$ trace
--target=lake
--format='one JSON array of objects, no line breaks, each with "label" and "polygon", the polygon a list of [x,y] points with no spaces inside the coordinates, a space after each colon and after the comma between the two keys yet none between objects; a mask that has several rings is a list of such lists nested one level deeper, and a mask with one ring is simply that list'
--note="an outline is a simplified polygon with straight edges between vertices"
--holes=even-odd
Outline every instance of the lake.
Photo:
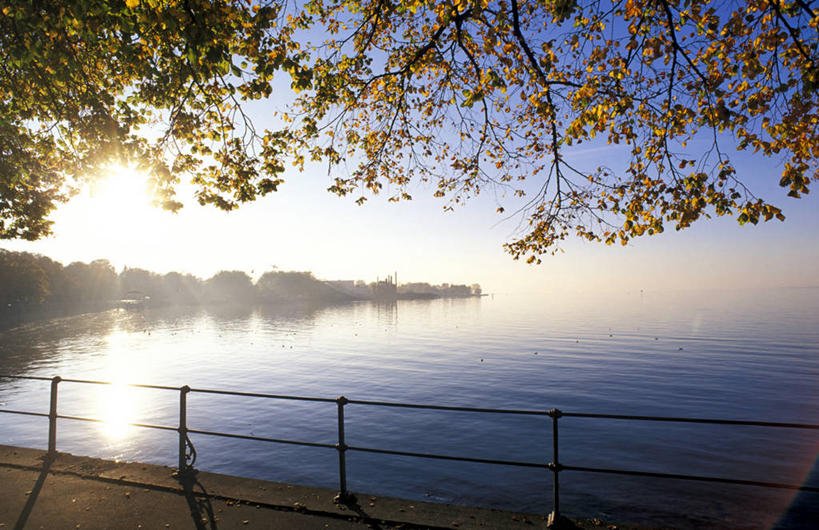
[{"label": "lake", "polygon": [[[478,407],[716,418],[819,424],[819,289],[533,296],[499,294],[480,298],[399,301],[390,305],[366,302],[314,307],[175,307],[109,311],[27,324],[0,332],[0,373],[113,381],[113,387],[60,383],[60,414],[102,418],[102,424],[59,420],[58,450],[111,459],[176,465],[177,433],[129,427],[134,422],[176,426],[179,393],[123,386],[127,382],[306,396]],[[753,427],[564,418],[559,421],[562,464],[714,476],[819,486],[818,431]],[[674,527],[798,528],[819,523],[819,495],[774,489],[565,471],[561,475],[561,510],[568,515]],[[551,419],[543,416],[514,416],[347,405],[345,412],[347,444],[364,447],[546,463],[551,459]],[[548,470],[348,452],[348,487],[353,491],[435,501],[547,513],[551,508],[552,473]],[[337,405],[191,393],[188,402],[189,428],[335,444]],[[193,435],[198,469],[270,480],[338,488],[336,450]],[[0,408],[48,412],[48,382],[0,379]],[[0,413],[1,444],[46,448],[46,419]]]}]

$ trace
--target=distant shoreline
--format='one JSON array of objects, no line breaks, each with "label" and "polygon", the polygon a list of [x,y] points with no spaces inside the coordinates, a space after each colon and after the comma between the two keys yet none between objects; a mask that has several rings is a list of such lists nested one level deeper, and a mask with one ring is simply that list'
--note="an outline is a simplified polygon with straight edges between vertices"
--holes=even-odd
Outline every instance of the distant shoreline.
[{"label": "distant shoreline", "polygon": [[78,304],[73,304],[69,307],[62,303],[44,304],[21,303],[15,304],[8,304],[0,307],[0,331],[10,329],[23,324],[85,314],[92,314],[104,312],[117,307],[117,302],[90,302]]},{"label": "distant shoreline", "polygon": [[96,314],[115,309],[121,309],[129,311],[141,311],[147,309],[176,308],[209,308],[231,306],[243,306],[248,308],[273,307],[288,304],[336,305],[356,302],[393,303],[397,301],[480,298],[487,294],[454,295],[448,296],[431,293],[399,293],[396,299],[363,298],[327,299],[303,297],[294,297],[251,301],[229,300],[216,300],[192,302],[182,302],[171,300],[131,300],[127,299],[89,302],[75,304],[53,303],[19,303],[0,306],[0,332],[25,324],[88,314]]}]

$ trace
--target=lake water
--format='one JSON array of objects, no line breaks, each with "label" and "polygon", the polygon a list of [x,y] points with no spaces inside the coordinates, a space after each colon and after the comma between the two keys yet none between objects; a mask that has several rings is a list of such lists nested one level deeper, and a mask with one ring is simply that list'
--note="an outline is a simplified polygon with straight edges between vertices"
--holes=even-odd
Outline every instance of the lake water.
[{"label": "lake water", "polygon": [[[614,296],[495,296],[482,298],[405,301],[387,305],[367,302],[322,307],[178,308],[110,311],[28,324],[0,332],[0,373],[114,381],[114,387],[61,383],[60,414],[104,418],[105,423],[59,421],[58,450],[106,458],[176,465],[176,433],[128,427],[128,421],[176,426],[179,393],[126,387],[125,382],[335,398],[365,399],[478,407],[675,416],[819,423],[819,288],[738,292],[636,293]],[[562,464],[716,476],[819,486],[818,432],[767,428],[562,418],[559,422]],[[561,473],[561,509],[566,514],[614,521],[683,527],[802,528],[819,524],[819,494],[650,478],[623,477],[568,471]],[[347,405],[345,412],[348,445],[544,463],[551,459],[551,419],[539,416],[512,416]],[[545,513],[551,510],[551,473],[547,470],[348,452],[348,484],[351,491]],[[336,443],[336,404],[194,394],[189,395],[189,428],[327,443]],[[333,450],[193,435],[199,469],[271,480],[337,488],[337,453]],[[0,380],[0,407],[48,412],[48,382]],[[0,443],[45,449],[47,420],[0,413]]]}]

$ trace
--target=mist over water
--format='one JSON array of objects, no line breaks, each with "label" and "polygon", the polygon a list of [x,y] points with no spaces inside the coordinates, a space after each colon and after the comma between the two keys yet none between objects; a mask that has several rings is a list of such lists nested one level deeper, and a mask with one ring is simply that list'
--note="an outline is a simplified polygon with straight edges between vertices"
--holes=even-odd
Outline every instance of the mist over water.
[{"label": "mist over water", "polygon": [[[619,296],[515,296],[405,301],[389,304],[362,302],[328,306],[173,308],[111,311],[28,324],[0,332],[0,373],[115,381],[114,387],[60,383],[60,414],[104,418],[104,424],[59,421],[58,450],[84,455],[175,465],[176,433],[127,427],[128,421],[176,426],[179,400],[176,392],[125,387],[125,382],[283,394],[483,407],[760,420],[819,424],[819,289],[684,293],[637,292]],[[562,464],[729,477],[775,482],[819,484],[817,431],[564,418],[559,421]],[[669,526],[794,527],[818,517],[819,498],[780,490],[568,472],[561,473],[561,507],[568,515]],[[347,444],[355,446],[546,463],[551,459],[551,421],[548,417],[481,414],[347,405],[345,412]],[[543,470],[349,452],[348,483],[353,491],[545,513],[551,509],[551,472]],[[191,393],[187,421],[190,428],[335,444],[336,405]],[[200,470],[337,488],[337,455],[333,449],[308,448],[193,435]],[[48,382],[0,380],[0,407],[48,412]],[[45,448],[47,423],[42,419],[0,413],[1,444]],[[780,521],[796,496],[797,509]]]}]

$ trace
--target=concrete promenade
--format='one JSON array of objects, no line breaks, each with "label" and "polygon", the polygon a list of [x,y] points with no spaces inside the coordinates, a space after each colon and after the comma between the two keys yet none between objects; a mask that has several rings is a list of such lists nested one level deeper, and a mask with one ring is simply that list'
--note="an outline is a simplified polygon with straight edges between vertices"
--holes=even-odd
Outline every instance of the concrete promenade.
[{"label": "concrete promenade", "polygon": [[[419,502],[359,494],[354,503],[343,507],[333,502],[336,491],[199,472],[184,486],[176,479],[172,468],[138,463],[121,463],[60,453],[50,463],[44,451],[0,445],[0,528],[63,529],[189,528],[204,529],[261,528],[272,529],[425,528],[546,528],[545,518],[541,515],[521,514],[485,509]],[[598,521],[578,522],[580,528],[613,528]]]}]

